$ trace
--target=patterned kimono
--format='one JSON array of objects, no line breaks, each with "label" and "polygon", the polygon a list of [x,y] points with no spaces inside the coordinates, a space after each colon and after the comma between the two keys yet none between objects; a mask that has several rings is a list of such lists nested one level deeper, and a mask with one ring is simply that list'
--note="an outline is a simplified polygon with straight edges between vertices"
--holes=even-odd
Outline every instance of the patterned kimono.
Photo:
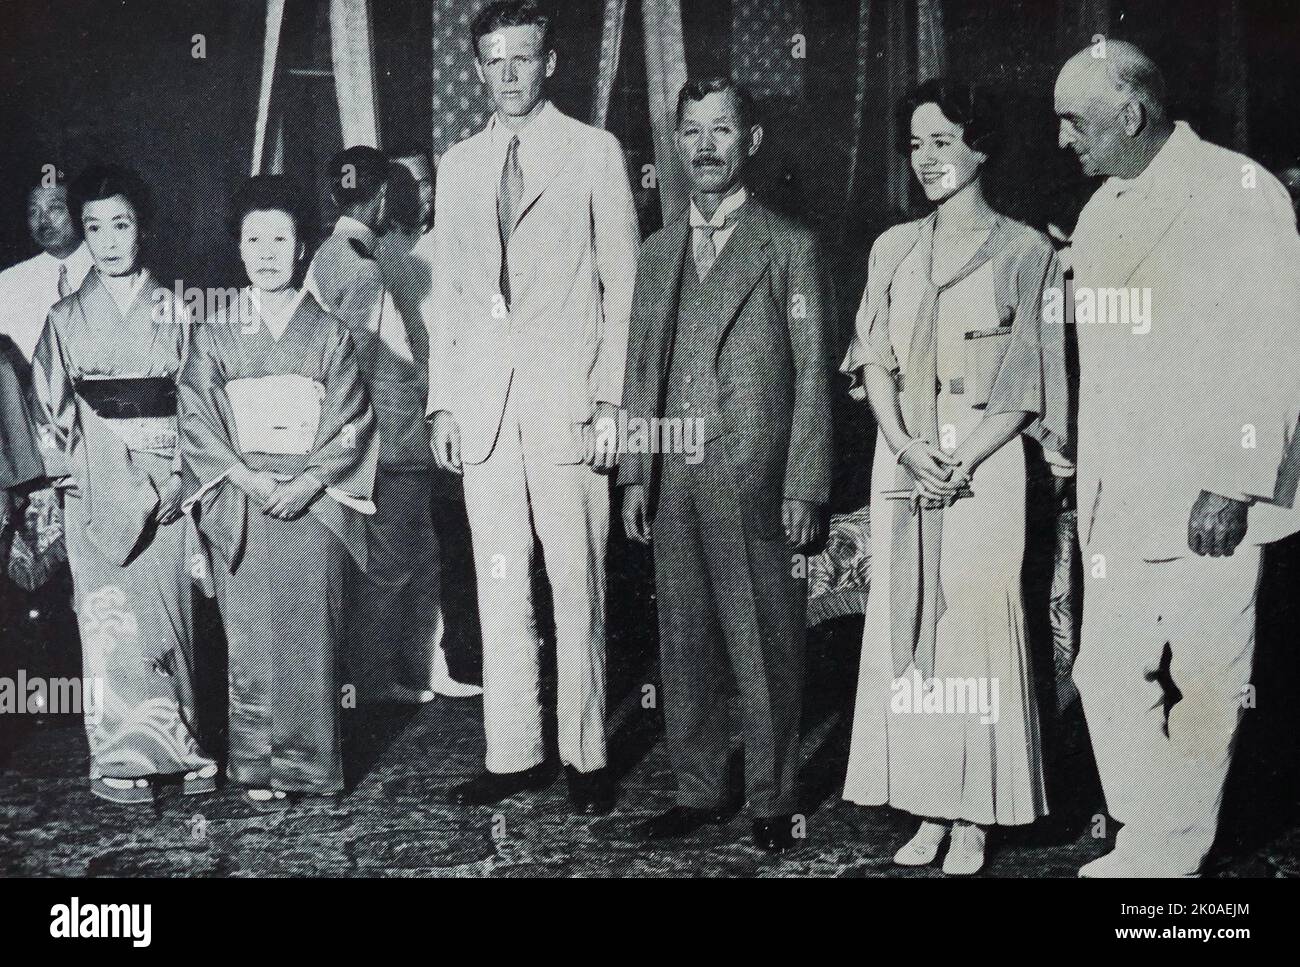
[{"label": "patterned kimono", "polygon": [[160,528],[153,521],[160,493],[181,463],[177,440],[175,387],[188,337],[188,323],[165,289],[158,289],[147,271],[140,274],[133,300],[123,313],[96,271],[92,271],[78,291],[53,306],[33,359],[39,443],[48,473],[63,490],[67,549],[74,585],[74,604],[81,629],[84,676],[103,683],[103,708],[85,708],[92,777],[138,778],[200,770],[213,763],[198,747],[193,726],[191,585],[184,520]]},{"label": "patterned kimono", "polygon": [[[347,329],[303,291],[282,319],[265,321],[247,289],[238,312],[222,312],[197,328],[181,386],[182,432],[188,470],[195,474],[198,490],[188,503],[212,554],[216,589],[229,643],[229,778],[250,787],[330,795],[344,788],[339,736],[336,661],[343,624],[343,592],[348,555],[363,569],[366,564],[366,515],[370,514],[378,446],[375,421]],[[240,463],[286,481],[310,471],[327,489],[297,520],[281,520],[268,516],[226,477]]]}]

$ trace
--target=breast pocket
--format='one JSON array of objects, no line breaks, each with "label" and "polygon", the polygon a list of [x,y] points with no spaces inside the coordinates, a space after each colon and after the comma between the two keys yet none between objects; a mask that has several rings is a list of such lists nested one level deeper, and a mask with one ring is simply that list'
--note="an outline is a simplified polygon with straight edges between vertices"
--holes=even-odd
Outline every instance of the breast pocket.
[{"label": "breast pocket", "polygon": [[997,327],[968,331],[964,334],[964,352],[965,358],[964,391],[971,406],[977,408],[986,405],[1003,358],[1011,340],[1011,326],[1009,321]]}]

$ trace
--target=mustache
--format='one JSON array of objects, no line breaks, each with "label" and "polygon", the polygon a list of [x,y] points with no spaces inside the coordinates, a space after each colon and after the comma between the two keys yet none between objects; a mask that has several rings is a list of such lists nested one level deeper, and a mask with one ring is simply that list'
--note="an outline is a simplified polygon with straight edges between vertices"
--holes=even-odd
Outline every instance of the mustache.
[{"label": "mustache", "polygon": [[698,155],[692,159],[692,165],[696,167],[707,166],[722,166],[724,162],[721,157],[714,155]]}]

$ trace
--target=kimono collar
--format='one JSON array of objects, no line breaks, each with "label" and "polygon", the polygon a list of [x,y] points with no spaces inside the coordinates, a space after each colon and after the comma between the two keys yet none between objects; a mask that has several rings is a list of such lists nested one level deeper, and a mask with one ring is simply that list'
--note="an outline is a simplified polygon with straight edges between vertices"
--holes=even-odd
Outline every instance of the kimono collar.
[{"label": "kimono collar", "polygon": [[120,296],[118,289],[107,282],[99,270],[95,268],[90,273],[88,278],[94,278],[96,284],[98,284],[116,307],[121,317],[125,320],[137,301],[141,291],[151,278],[149,271],[144,268],[138,269],[129,289],[124,296]]},{"label": "kimono collar", "polygon": [[253,286],[248,286],[245,291],[251,303],[274,340],[278,342],[299,308],[307,292],[306,286],[301,287],[291,301],[279,312],[271,313],[263,309],[261,301],[260,290]]}]

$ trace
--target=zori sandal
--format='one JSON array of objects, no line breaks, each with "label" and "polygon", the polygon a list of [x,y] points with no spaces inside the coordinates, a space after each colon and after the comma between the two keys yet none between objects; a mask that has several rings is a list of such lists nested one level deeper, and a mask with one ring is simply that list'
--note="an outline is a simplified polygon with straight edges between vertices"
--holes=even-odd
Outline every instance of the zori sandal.
[{"label": "zori sandal", "polygon": [[153,790],[148,780],[143,778],[125,778],[99,777],[91,780],[91,792],[99,798],[121,805],[132,805],[152,802],[154,797]]},{"label": "zori sandal", "polygon": [[243,797],[255,807],[263,811],[281,811],[289,808],[290,802],[285,792],[279,790],[261,789],[246,789]]},{"label": "zori sandal", "polygon": [[187,772],[184,777],[182,790],[183,795],[190,796],[214,793],[217,787],[216,783],[217,767],[215,763],[211,763],[199,770]]}]

